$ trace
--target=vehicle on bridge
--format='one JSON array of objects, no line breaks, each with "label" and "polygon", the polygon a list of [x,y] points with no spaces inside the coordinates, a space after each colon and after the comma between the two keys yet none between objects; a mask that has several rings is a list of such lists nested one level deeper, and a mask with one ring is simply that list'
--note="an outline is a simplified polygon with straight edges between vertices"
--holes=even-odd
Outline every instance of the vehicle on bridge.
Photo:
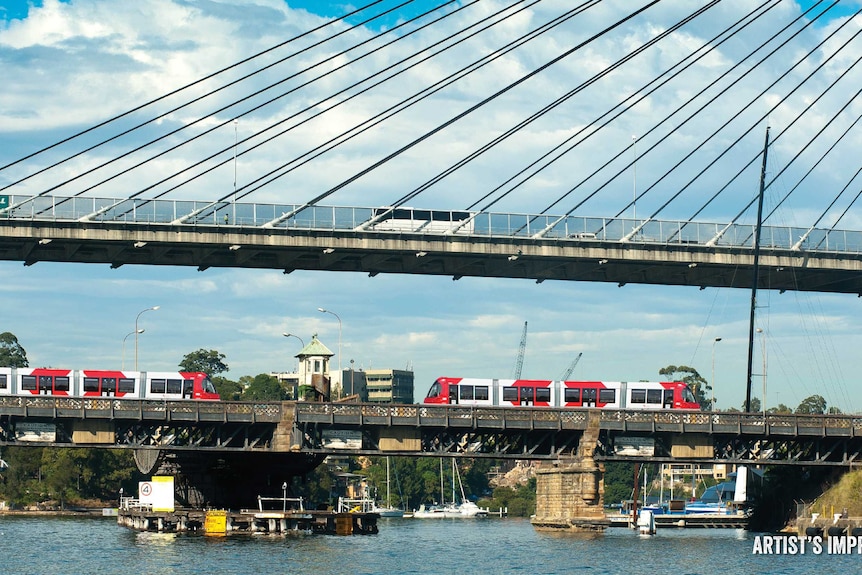
[{"label": "vehicle on bridge", "polygon": [[126,399],[191,400],[220,400],[219,395],[207,374],[200,372],[147,372],[85,369],[79,370],[48,368],[22,368],[0,367],[0,396],[34,396],[41,395],[71,397],[108,397]]},{"label": "vehicle on bridge", "polygon": [[463,211],[420,209],[405,207],[380,207],[373,210],[371,220],[375,222],[370,228],[376,231],[385,231],[440,234],[450,232],[461,234],[472,234],[474,230],[473,220],[476,216],[476,212]]},{"label": "vehicle on bridge", "polygon": [[596,408],[646,410],[673,409],[698,410],[700,406],[688,385],[682,382],[623,382],[486,379],[440,377],[435,381],[424,400],[425,404],[442,404],[476,406],[545,407],[592,407]]}]

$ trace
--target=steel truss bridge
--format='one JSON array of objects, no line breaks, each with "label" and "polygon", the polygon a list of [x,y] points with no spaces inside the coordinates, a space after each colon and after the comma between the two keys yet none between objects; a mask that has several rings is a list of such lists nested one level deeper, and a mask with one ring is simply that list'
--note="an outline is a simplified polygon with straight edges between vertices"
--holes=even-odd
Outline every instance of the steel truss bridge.
[{"label": "steel truss bridge", "polygon": [[[265,403],[237,402],[171,402],[139,400],[4,397],[0,399],[0,445],[118,448],[173,451],[282,453],[313,455],[380,455],[552,460],[576,455],[578,443],[587,426],[588,409],[487,408],[446,406],[297,402]],[[862,461],[862,415],[798,415],[722,412],[602,410],[597,460],[710,463],[721,462],[766,465],[809,465],[850,467]]]},{"label": "steel truss bridge", "polygon": [[[116,268],[127,264],[192,266],[201,271],[211,267],[224,267],[293,270],[315,270],[433,275],[526,278],[541,282],[547,279],[603,282],[750,288],[753,281],[755,226],[741,224],[476,212],[351,207],[46,196],[38,197],[11,196],[9,207],[0,211],[0,260],[20,261],[29,266],[41,261],[100,263]],[[764,226],[761,230],[758,287],[770,289],[862,294],[862,231]]]}]

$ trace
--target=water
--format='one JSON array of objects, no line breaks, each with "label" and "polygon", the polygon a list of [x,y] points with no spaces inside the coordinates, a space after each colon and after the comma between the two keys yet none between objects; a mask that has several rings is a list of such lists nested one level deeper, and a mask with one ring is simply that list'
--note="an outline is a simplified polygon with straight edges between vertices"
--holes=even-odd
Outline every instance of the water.
[{"label": "water", "polygon": [[0,572],[13,575],[140,574],[144,575],[239,574],[269,575],[302,573],[367,575],[374,574],[564,574],[689,575],[728,575],[748,573],[792,575],[858,572],[862,555],[816,555],[809,548],[805,555],[752,555],[755,534],[734,530],[694,530],[660,529],[655,537],[642,537],[627,528],[609,529],[604,536],[590,537],[537,533],[526,519],[381,520],[379,535],[346,537],[315,535],[277,536],[268,535],[215,537],[135,532],[118,526],[113,518],[59,518],[0,516]]}]

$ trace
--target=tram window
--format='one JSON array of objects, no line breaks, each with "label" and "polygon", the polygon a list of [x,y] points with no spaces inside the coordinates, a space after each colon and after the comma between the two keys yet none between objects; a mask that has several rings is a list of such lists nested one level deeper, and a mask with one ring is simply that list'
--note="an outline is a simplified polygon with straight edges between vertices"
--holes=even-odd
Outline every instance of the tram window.
[{"label": "tram window", "polygon": [[85,377],[83,380],[83,392],[99,392],[99,382],[98,378],[92,377]]},{"label": "tram window", "polygon": [[118,387],[117,391],[120,393],[135,393],[135,380],[131,378],[120,378],[118,382]]},{"label": "tram window", "polygon": [[435,382],[431,387],[427,395],[428,398],[436,397],[440,394],[441,390],[441,388],[440,383],[435,381]]},{"label": "tram window", "polygon": [[166,385],[166,379],[152,379],[150,383],[150,393],[165,393]]},{"label": "tram window", "polygon": [[522,403],[523,401],[534,402],[534,388],[528,387],[521,387],[520,389],[521,399]]},{"label": "tram window", "polygon": [[7,375],[5,374],[0,374],[0,389],[6,389],[8,386],[7,379]]},{"label": "tram window", "polygon": [[616,399],[616,390],[603,388],[599,390],[599,402],[604,403],[615,403]]},{"label": "tram window", "polygon": [[489,386],[475,386],[474,390],[475,392],[475,400],[479,400],[486,401],[489,399]]},{"label": "tram window", "polygon": [[536,388],[536,395],[535,400],[538,402],[550,402],[551,398],[551,392],[549,388]]},{"label": "tram window", "polygon": [[37,390],[37,380],[36,376],[30,375],[22,375],[21,386],[22,390],[33,391]]},{"label": "tram window", "polygon": [[564,391],[564,401],[567,403],[580,402],[580,388],[566,388]]},{"label": "tram window", "polygon": [[167,382],[167,393],[171,394],[175,394],[179,395],[182,391],[182,381],[178,379],[168,379]]},{"label": "tram window", "polygon": [[59,376],[55,378],[54,385],[54,389],[57,391],[70,391],[70,378],[67,376]]},{"label": "tram window", "polygon": [[459,385],[459,398],[462,400],[474,400],[474,387],[470,385]]},{"label": "tram window", "polygon": [[635,403],[642,404],[646,402],[646,390],[642,389],[631,389],[631,398],[630,402],[634,404]]},{"label": "tram window", "polygon": [[662,401],[662,389],[648,389],[647,392],[647,403],[654,404],[660,404]]},{"label": "tram window", "polygon": [[112,393],[116,393],[116,382],[117,382],[116,378],[102,378],[102,392],[105,393],[109,392]]},{"label": "tram window", "polygon": [[193,398],[194,381],[190,379],[183,379],[183,385],[182,394],[184,398]]},{"label": "tram window", "polygon": [[518,402],[518,391],[516,387],[503,387],[503,401],[510,402]]},{"label": "tram window", "polygon": [[39,384],[39,389],[42,390],[53,391],[53,376],[48,376],[43,375],[38,377]]}]

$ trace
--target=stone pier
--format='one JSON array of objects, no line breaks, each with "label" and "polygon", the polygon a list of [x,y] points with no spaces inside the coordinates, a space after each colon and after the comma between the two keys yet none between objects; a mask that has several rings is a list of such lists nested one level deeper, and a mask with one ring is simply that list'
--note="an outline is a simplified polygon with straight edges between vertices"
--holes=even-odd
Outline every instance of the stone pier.
[{"label": "stone pier", "polygon": [[536,514],[531,521],[535,529],[544,531],[601,532],[610,524],[604,512],[603,503],[603,467],[596,463],[593,456],[598,441],[601,414],[597,409],[589,413],[587,428],[580,440],[576,456],[542,464],[537,471],[537,493]]}]

